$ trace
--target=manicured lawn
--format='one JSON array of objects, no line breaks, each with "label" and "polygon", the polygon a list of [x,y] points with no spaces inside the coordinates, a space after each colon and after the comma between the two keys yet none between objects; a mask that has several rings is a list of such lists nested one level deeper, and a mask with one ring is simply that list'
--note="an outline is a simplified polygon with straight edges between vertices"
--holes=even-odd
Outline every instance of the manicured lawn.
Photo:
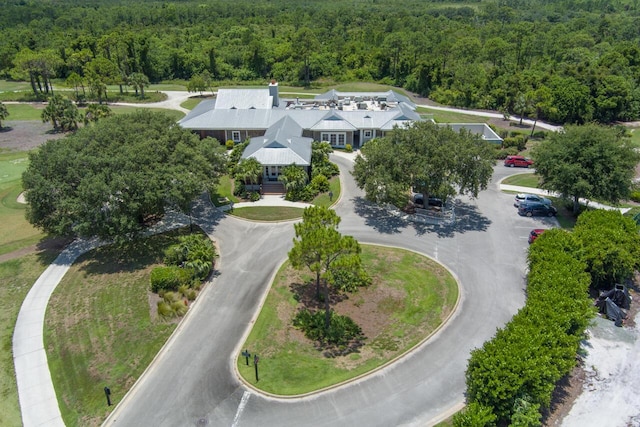
[{"label": "manicured lawn", "polygon": [[312,202],[313,205],[318,206],[322,206],[329,207],[333,205],[339,199],[341,191],[339,176],[334,176],[329,180],[330,186],[330,190],[333,194],[333,197],[330,199],[328,192],[322,193],[317,196]]},{"label": "manicured lawn", "polygon": [[129,114],[143,108],[147,110],[164,113],[174,118],[176,121],[179,120],[186,115],[180,111],[168,109],[158,108],[135,107],[133,106],[117,106],[109,105],[114,114]]},{"label": "manicured lawn", "polygon": [[538,188],[539,182],[539,178],[536,174],[528,173],[521,174],[517,174],[504,179],[501,184],[519,186],[534,188]]},{"label": "manicured lawn", "polygon": [[52,377],[65,423],[70,426],[99,426],[113,407],[106,407],[103,388],[108,385],[112,392],[112,401],[116,405],[146,368],[178,324],[157,317],[155,303],[151,302],[149,294],[149,275],[152,268],[162,263],[164,249],[177,241],[177,236],[189,231],[185,229],[139,240],[127,248],[109,247],[100,248],[84,255],[70,268],[51,298],[45,320],[45,345]]},{"label": "manicured lawn", "polygon": [[307,270],[299,272],[291,269],[286,262],[278,272],[261,312],[243,348],[260,357],[260,379],[256,384],[252,363],[246,367],[244,358],[240,357],[237,362],[238,370],[246,381],[262,390],[281,395],[301,394],[342,382],[368,372],[405,353],[429,336],[448,316],[454,308],[458,297],[457,283],[446,269],[432,260],[415,253],[395,248],[363,245],[362,257],[365,268],[374,279],[369,287],[360,289],[332,307],[339,314],[345,314],[359,319],[363,331],[371,331],[361,347],[355,352],[330,358],[291,326],[291,321],[300,306],[298,289],[305,293],[306,286],[312,286],[312,274]]},{"label": "manicured lawn", "polygon": [[57,256],[56,252],[42,252],[38,254],[33,254],[0,263],[0,343],[2,350],[0,354],[0,426],[18,426],[22,425],[15,374],[12,349],[12,338],[15,325],[20,308],[24,299],[34,283],[40,275]]},{"label": "manicured lawn", "polygon": [[302,208],[275,206],[257,206],[253,207],[246,207],[234,208],[227,213],[246,219],[261,221],[280,221],[301,218],[303,210]]},{"label": "manicured lawn", "polygon": [[7,120],[16,121],[22,121],[33,120],[42,121],[42,112],[44,105],[42,104],[5,104],[9,113]]},{"label": "manicured lawn", "polygon": [[186,91],[187,87],[186,86],[188,82],[184,81],[177,80],[175,81],[162,82],[157,84],[151,84],[147,90],[156,91]]},{"label": "manicured lawn", "polygon": [[29,82],[0,80],[0,91],[4,92],[7,91],[26,91],[31,89]]},{"label": "manicured lawn", "polygon": [[233,194],[233,188],[234,182],[229,175],[225,175],[220,178],[219,186],[215,190],[210,192],[211,200],[215,206],[220,206],[224,203],[219,203],[217,199],[226,198],[231,202],[236,203],[240,200]]},{"label": "manicured lawn", "polygon": [[[36,120],[41,121],[41,117],[43,106],[42,104],[6,104],[9,114],[8,120],[13,120],[17,121],[24,120]],[[114,114],[126,114],[134,112],[139,109],[145,107],[124,106],[108,105]],[[146,108],[149,110],[163,112],[178,120],[184,117],[185,114],[176,110],[157,108]],[[80,108],[81,113],[84,114],[84,108]]]},{"label": "manicured lawn", "polygon": [[25,218],[26,206],[15,201],[22,190],[21,176],[28,164],[28,156],[26,152],[5,152],[0,154],[0,220],[2,224],[0,228],[0,255],[38,243],[45,235],[29,224]]},{"label": "manicured lawn", "polygon": [[201,102],[208,99],[213,99],[210,97],[192,97],[180,104],[181,106],[182,107],[191,110],[193,109]]},{"label": "manicured lawn", "polygon": [[417,112],[421,114],[427,114],[432,115],[434,120],[438,123],[483,123],[487,122],[487,118],[485,117],[470,115],[459,113],[430,109],[426,107],[418,107]]}]

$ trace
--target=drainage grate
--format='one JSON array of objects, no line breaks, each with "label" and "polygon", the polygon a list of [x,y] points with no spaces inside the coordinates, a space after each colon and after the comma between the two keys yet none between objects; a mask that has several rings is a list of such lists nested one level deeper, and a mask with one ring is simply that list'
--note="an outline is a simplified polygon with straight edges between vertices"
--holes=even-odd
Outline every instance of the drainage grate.
[{"label": "drainage grate", "polygon": [[204,418],[199,418],[197,422],[197,426],[203,426],[208,425],[208,419]]}]

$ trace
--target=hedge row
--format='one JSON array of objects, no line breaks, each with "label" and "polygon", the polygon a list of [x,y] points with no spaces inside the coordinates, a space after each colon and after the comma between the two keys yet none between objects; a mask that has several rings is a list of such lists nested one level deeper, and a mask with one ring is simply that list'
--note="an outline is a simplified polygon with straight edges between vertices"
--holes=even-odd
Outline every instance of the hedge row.
[{"label": "hedge row", "polygon": [[[494,421],[503,424],[526,426],[540,425],[540,409],[549,408],[553,391],[557,382],[571,371],[576,363],[576,355],[588,324],[594,313],[593,305],[588,296],[590,277],[585,271],[587,264],[575,255],[580,253],[581,244],[573,235],[562,230],[549,230],[539,237],[535,244],[530,247],[529,257],[528,294],[526,304],[503,329],[499,330],[494,338],[472,352],[466,374],[468,401],[474,404],[454,418],[454,426],[471,426],[494,425]],[[491,412],[495,417],[487,416]]]}]

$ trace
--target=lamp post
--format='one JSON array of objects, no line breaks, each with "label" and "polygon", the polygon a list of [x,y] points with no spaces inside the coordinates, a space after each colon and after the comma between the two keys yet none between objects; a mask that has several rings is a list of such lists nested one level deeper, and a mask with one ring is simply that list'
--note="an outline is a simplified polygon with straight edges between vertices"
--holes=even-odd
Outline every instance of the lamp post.
[{"label": "lamp post", "polygon": [[110,406],[112,405],[110,397],[111,393],[109,387],[105,386],[104,389],[105,394],[107,401],[107,405]]},{"label": "lamp post", "polygon": [[258,365],[259,359],[258,355],[254,355],[254,362],[255,372],[256,382],[260,381],[259,380],[258,371]]}]

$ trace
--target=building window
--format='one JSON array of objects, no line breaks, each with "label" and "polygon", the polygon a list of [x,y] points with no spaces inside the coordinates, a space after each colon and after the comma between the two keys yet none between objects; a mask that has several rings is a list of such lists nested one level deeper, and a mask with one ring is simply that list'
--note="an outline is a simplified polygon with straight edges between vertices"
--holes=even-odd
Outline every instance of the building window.
[{"label": "building window", "polygon": [[241,138],[240,131],[232,131],[232,140],[235,142],[241,142]]},{"label": "building window", "polygon": [[346,133],[322,133],[321,136],[322,141],[325,141],[330,143],[330,145],[335,146],[344,146],[346,141]]},{"label": "building window", "polygon": [[364,133],[364,137],[367,138],[371,138],[372,134],[371,130],[365,130]]}]

